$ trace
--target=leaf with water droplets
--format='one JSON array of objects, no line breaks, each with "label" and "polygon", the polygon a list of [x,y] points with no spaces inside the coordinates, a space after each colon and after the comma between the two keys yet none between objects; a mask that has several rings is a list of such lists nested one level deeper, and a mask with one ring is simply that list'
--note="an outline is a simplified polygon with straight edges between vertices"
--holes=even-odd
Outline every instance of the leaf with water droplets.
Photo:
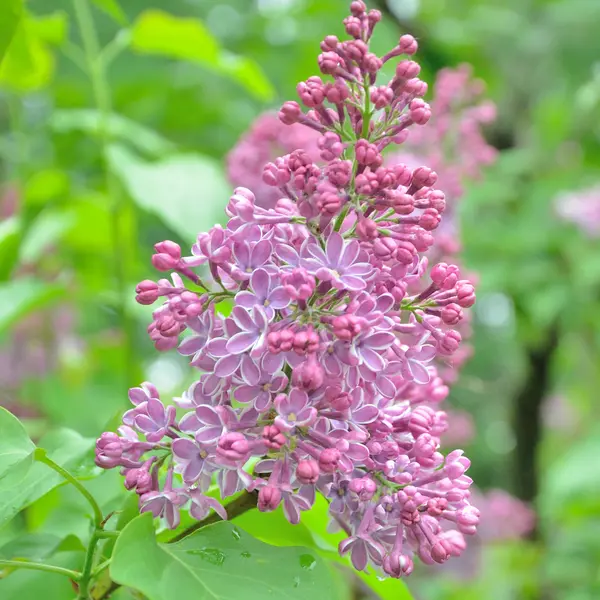
[{"label": "leaf with water droplets", "polygon": [[332,600],[336,598],[330,570],[318,555],[306,548],[290,547],[275,547],[257,540],[241,529],[227,522],[221,522],[202,529],[174,544],[159,544],[156,540],[152,517],[147,513],[129,522],[119,537],[115,546],[110,571],[113,580],[141,592],[151,600],[225,600],[262,600],[269,598],[280,600],[304,600],[311,596],[320,600]]}]

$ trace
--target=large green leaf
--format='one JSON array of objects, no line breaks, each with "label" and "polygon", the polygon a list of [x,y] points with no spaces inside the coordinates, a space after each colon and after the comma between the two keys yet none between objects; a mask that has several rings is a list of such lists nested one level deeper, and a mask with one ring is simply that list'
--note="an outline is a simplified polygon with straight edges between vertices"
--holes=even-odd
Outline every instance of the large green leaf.
[{"label": "large green leaf", "polygon": [[21,318],[34,310],[41,308],[60,297],[65,292],[61,285],[49,284],[31,277],[9,281],[0,285],[0,334]]},{"label": "large green leaf", "polygon": [[115,21],[121,25],[127,25],[127,19],[125,14],[123,10],[117,1],[118,0],[93,0],[94,4],[97,6],[107,14],[112,17]]},{"label": "large green leaf", "polygon": [[203,529],[175,544],[157,544],[151,515],[145,514],[129,522],[117,540],[110,569],[111,577],[119,583],[139,590],[151,600],[237,600],[242,597],[246,600],[262,600],[266,598],[281,600],[304,600],[311,596],[320,600],[334,600],[337,596],[332,588],[329,569],[314,552],[303,548],[281,548],[270,546],[253,538],[242,530],[227,522],[222,522]]},{"label": "large green leaf", "polygon": [[[145,152],[152,156],[161,157],[172,152],[176,149],[175,145],[154,131],[137,122],[113,112],[108,118],[106,125],[109,134],[112,139],[128,142],[141,152]],[[65,109],[53,111],[49,123],[54,130],[61,132],[80,131],[89,135],[99,135],[101,117],[99,111],[94,109]]]},{"label": "large green leaf", "polygon": [[0,407],[0,482],[13,465],[21,462],[32,454],[35,449],[35,446],[28,436],[23,426],[17,418],[4,408]]},{"label": "large green leaf", "polygon": [[135,51],[146,54],[156,54],[187,61],[200,65],[237,82],[260,100],[270,100],[274,95],[274,89],[260,66],[250,58],[237,56],[221,49],[218,42],[202,21],[192,18],[180,18],[159,10],[146,10],[134,23],[132,31],[132,46]]},{"label": "large green leaf", "polygon": [[[3,409],[0,409],[0,417],[7,430],[7,436],[2,435],[1,442],[4,446],[4,440],[16,438],[20,445],[17,454],[8,447],[3,453],[8,453],[9,467],[5,468],[6,461],[2,460],[2,474],[0,478],[0,526],[12,518],[20,511],[59,485],[63,484],[64,480],[58,473],[41,463],[32,463],[32,453],[35,447],[28,438],[24,441],[20,430],[14,422],[15,418]],[[65,469],[75,472],[86,463],[85,456],[90,455],[95,440],[83,437],[71,430],[62,429],[49,433],[40,440],[40,446],[46,449],[49,457]]]},{"label": "large green leaf", "polygon": [[162,161],[152,163],[144,161],[122,145],[112,145],[109,149],[108,159],[112,169],[119,175],[131,196],[140,207],[160,217],[165,224],[184,238],[190,241],[194,240],[198,232],[208,229],[216,223],[223,220],[223,209],[231,193],[230,187],[225,178],[221,167],[217,161],[201,155],[174,155]]},{"label": "large green leaf", "polygon": [[0,7],[0,64],[10,44],[17,29],[18,24],[22,14],[22,0],[2,0]]}]

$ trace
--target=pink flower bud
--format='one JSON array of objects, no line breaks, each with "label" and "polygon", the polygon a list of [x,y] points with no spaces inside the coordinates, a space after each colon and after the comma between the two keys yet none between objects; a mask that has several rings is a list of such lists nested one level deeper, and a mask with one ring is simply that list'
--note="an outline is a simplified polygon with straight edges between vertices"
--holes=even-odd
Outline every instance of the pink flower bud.
[{"label": "pink flower bud", "polygon": [[441,317],[444,323],[448,325],[455,325],[461,321],[463,317],[463,312],[461,308],[458,304],[451,303],[441,308]]},{"label": "pink flower bud", "polygon": [[273,450],[278,450],[282,448],[286,443],[286,439],[277,426],[273,425],[268,425],[264,427],[262,434],[262,438],[265,445]]},{"label": "pink flower bud", "polygon": [[431,279],[441,290],[451,290],[456,284],[460,275],[459,269],[454,265],[449,265],[445,263],[438,263],[431,269]]},{"label": "pink flower bud", "polygon": [[297,102],[293,101],[286,101],[282,106],[278,114],[280,121],[286,125],[292,125],[299,122],[302,116],[302,110],[300,106]]},{"label": "pink flower bud", "polygon": [[445,333],[443,337],[438,343],[438,348],[440,352],[446,355],[450,355],[457,351],[459,347],[462,338],[459,332],[455,330],[450,330]]},{"label": "pink flower bud", "polygon": [[333,473],[337,470],[339,462],[341,456],[339,450],[336,448],[327,448],[320,453],[319,460],[319,469],[325,473]]},{"label": "pink flower bud", "polygon": [[430,120],[432,112],[429,104],[425,102],[420,98],[414,98],[409,105],[409,113],[412,120],[415,124],[420,125],[424,125]]},{"label": "pink flower bud", "polygon": [[470,282],[466,281],[459,281],[457,285],[457,301],[460,306],[466,308],[473,306],[475,302],[476,298],[474,288]]},{"label": "pink flower bud", "polygon": [[439,541],[432,545],[431,552],[431,556],[436,563],[442,563],[446,561],[449,557],[449,553],[442,542]]},{"label": "pink flower bud", "polygon": [[388,86],[380,86],[371,89],[371,101],[374,105],[376,109],[380,110],[384,108],[390,104],[393,100],[394,94],[393,90]]},{"label": "pink flower bud", "polygon": [[359,238],[363,241],[371,241],[375,239],[379,236],[378,227],[376,222],[370,219],[366,218],[361,218],[356,227],[356,232]]},{"label": "pink flower bud", "polygon": [[335,75],[336,72],[341,60],[340,56],[335,52],[331,51],[326,51],[328,52],[324,52],[318,56],[318,64],[320,69],[322,73],[331,75]]},{"label": "pink flower bud", "polygon": [[146,467],[140,467],[142,468],[127,469],[125,476],[124,485],[127,490],[135,489],[136,493],[141,495],[152,491],[153,486],[152,477]]},{"label": "pink flower bud", "polygon": [[419,219],[419,224],[424,230],[431,231],[437,228],[441,220],[441,218],[437,210],[431,208],[427,208],[421,215]]},{"label": "pink flower bud", "polygon": [[259,489],[257,506],[260,511],[265,512],[274,511],[279,505],[282,498],[281,491],[273,486],[267,485]]},{"label": "pink flower bud", "polygon": [[361,164],[367,166],[378,167],[382,164],[383,158],[375,145],[370,143],[367,140],[360,138],[355,146],[355,150],[356,160]]},{"label": "pink flower bud", "polygon": [[408,55],[412,55],[416,53],[418,46],[416,39],[411,35],[406,34],[400,37],[398,45],[400,53]]},{"label": "pink flower bud", "polygon": [[234,462],[245,460],[249,454],[250,448],[248,441],[242,433],[234,432],[228,432],[219,439],[216,451],[217,456],[223,460]]},{"label": "pink flower bud", "polygon": [[292,383],[296,386],[307,391],[312,391],[317,389],[323,384],[325,373],[323,368],[316,360],[312,360],[309,358],[293,369],[292,378]]},{"label": "pink flower bud", "polygon": [[136,300],[139,304],[146,305],[150,305],[154,303],[159,297],[159,288],[158,284],[153,281],[149,280],[145,280],[136,285]]},{"label": "pink flower bud", "polygon": [[403,60],[398,63],[396,67],[396,76],[401,79],[410,79],[414,78],[418,76],[421,70],[419,64],[414,61],[410,60]]},{"label": "pink flower bud", "polygon": [[362,478],[358,478],[352,479],[349,485],[350,490],[358,495],[360,500],[365,502],[370,500],[373,496],[377,490],[377,484],[369,477],[364,477]]},{"label": "pink flower bud", "polygon": [[310,459],[306,460],[300,460],[296,470],[296,478],[303,484],[313,484],[317,482],[320,472],[318,463],[315,460]]}]

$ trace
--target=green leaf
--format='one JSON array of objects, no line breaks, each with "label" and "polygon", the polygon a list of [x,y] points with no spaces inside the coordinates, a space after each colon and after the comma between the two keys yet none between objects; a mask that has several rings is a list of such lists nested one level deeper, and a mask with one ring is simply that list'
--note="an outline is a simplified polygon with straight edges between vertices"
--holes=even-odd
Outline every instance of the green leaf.
[{"label": "green leaf", "polygon": [[12,560],[16,559],[34,561],[42,561],[60,552],[75,551],[85,551],[85,548],[77,537],[73,535],[69,535],[64,538],[55,535],[44,533],[36,533],[22,535],[0,547],[0,559],[5,560]]},{"label": "green leaf", "polygon": [[22,0],[3,0],[0,6],[0,63],[1,63],[7,51],[16,32],[18,24],[22,16],[22,8],[23,10]]},{"label": "green leaf", "polygon": [[23,426],[17,418],[4,408],[0,407],[0,482],[13,465],[21,462],[32,454],[35,449],[35,446],[28,436]]},{"label": "green leaf", "polygon": [[260,66],[250,58],[235,55],[221,49],[218,42],[201,20],[190,18],[180,18],[159,10],[146,10],[134,23],[132,33],[132,48],[139,53],[156,54],[190,62],[200,65],[235,81],[261,100],[271,100],[275,92],[269,80]]},{"label": "green leaf", "polygon": [[32,25],[33,20],[25,16],[19,20],[11,43],[0,66],[0,83],[18,93],[26,93],[38,90],[48,84],[52,77],[55,65],[54,57]]},{"label": "green leaf", "polygon": [[37,16],[30,21],[30,30],[42,40],[48,43],[58,46],[62,44],[67,39],[68,31],[68,17],[66,12],[62,11],[58,11],[44,16]]},{"label": "green leaf", "polygon": [[[108,133],[112,139],[126,141],[140,151],[156,157],[162,157],[175,151],[176,145],[164,138],[159,134],[141,124],[119,114],[113,113],[107,119]],[[56,131],[62,133],[73,131],[80,131],[86,134],[95,136],[99,135],[100,112],[94,109],[71,109],[54,111],[50,118],[49,124]]]},{"label": "green leaf", "polygon": [[177,544],[157,544],[151,514],[144,514],[129,523],[117,540],[110,569],[111,577],[119,583],[139,590],[151,600],[236,600],[241,597],[247,600],[262,600],[269,598],[280,600],[304,600],[312,596],[321,600],[333,600],[337,597],[331,586],[331,577],[327,567],[315,553],[303,548],[277,548],[260,542],[230,523],[222,522],[202,529]]},{"label": "green leaf", "polygon": [[20,261],[26,263],[34,263],[53,245],[60,241],[65,233],[71,228],[75,221],[74,215],[69,213],[61,212],[54,210],[45,210],[35,220],[29,228],[24,239],[21,244],[20,251]]},{"label": "green leaf", "polygon": [[120,25],[127,25],[127,18],[123,10],[117,1],[118,0],[93,0],[94,4],[111,17]]},{"label": "green leaf", "polygon": [[0,285],[0,333],[6,330],[21,318],[33,311],[47,305],[61,296],[64,292],[63,286],[55,284],[49,284],[31,277],[12,280]]},{"label": "green leaf", "polygon": [[0,281],[8,280],[16,265],[18,260],[21,237],[22,220],[19,215],[14,215],[0,222]]},{"label": "green leaf", "polygon": [[[28,439],[30,454],[21,457],[20,462],[14,463],[4,473],[0,479],[0,526],[12,518],[21,510],[37,500],[57,486],[62,485],[65,481],[60,475],[43,464],[39,463],[31,464],[31,453],[35,448],[32,442]],[[84,438],[72,430],[62,429],[49,433],[40,440],[40,447],[44,447],[48,452],[49,457],[64,468],[75,473],[77,469],[81,467],[86,454],[90,456],[95,440],[88,438]]]},{"label": "green leaf", "polygon": [[218,64],[220,49],[217,41],[201,21],[193,18],[179,18],[159,10],[147,10],[135,21],[132,31],[132,49],[140,53],[157,54],[204,64],[213,67]]},{"label": "green leaf", "polygon": [[211,158],[200,155],[174,155],[160,162],[150,163],[142,160],[120,144],[109,147],[108,158],[109,164],[122,180],[129,193],[138,206],[160,217],[167,226],[187,240],[194,240],[198,232],[209,228],[223,219],[223,209],[231,193],[230,187],[218,162]]}]

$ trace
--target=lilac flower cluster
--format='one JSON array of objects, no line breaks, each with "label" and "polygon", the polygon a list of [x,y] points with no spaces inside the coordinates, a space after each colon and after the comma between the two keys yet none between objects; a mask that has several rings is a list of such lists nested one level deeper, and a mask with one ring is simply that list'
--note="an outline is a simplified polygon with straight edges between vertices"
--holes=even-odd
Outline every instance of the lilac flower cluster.
[{"label": "lilac flower cluster", "polygon": [[285,102],[278,115],[284,124],[305,126],[318,133],[319,165],[304,150],[295,150],[264,166],[263,179],[280,197],[272,208],[258,206],[251,190],[237,187],[226,208],[228,224],[200,234],[188,257],[170,240],[156,244],[152,263],[160,271],[172,271],[171,278],[139,283],[136,300],[147,306],[163,298],[148,331],[158,350],[178,349],[200,373],[197,380],[175,403],[185,412],[179,419],[174,406],[165,406],[151,383],[129,391],[133,408],[126,413],[118,433],[103,433],[96,445],[97,464],[106,468],[122,467],[126,487],[139,493],[141,510],[164,517],[171,528],[177,526],[183,505],[199,520],[212,509],[225,518],[224,507],[205,493],[215,480],[224,499],[244,489],[258,492],[258,510],[271,511],[281,506],[290,523],[298,523],[319,492],[328,499],[331,521],[348,535],[338,549],[361,571],[369,564],[391,577],[410,574],[415,554],[428,564],[441,563],[465,550],[463,534],[474,535],[480,512],[469,503],[469,462],[460,449],[443,456],[439,438],[447,426],[446,414],[432,407],[448,394],[433,362],[437,356],[450,357],[459,350],[461,337],[455,328],[475,299],[473,286],[453,264],[439,263],[428,269],[427,253],[445,207],[444,193],[434,187],[438,175],[428,167],[383,166],[383,148],[406,140],[410,127],[427,123],[431,108],[421,99],[428,87],[418,77],[419,66],[409,58],[398,61],[392,81],[376,83],[382,67],[397,56],[415,54],[417,42],[407,34],[382,58],[369,51],[369,40],[381,15],[355,0],[344,25],[351,39],[342,42],[330,35],[322,42],[319,69],[333,81],[312,77],[296,88],[307,113],[295,102]]},{"label": "lilac flower cluster", "polygon": [[555,201],[555,209],[558,216],[563,220],[567,222],[571,222],[584,232],[589,238],[596,238],[600,236],[600,185],[596,185],[585,189],[561,194]]},{"label": "lilac flower cluster", "polygon": [[286,125],[280,121],[276,113],[272,112],[266,112],[259,116],[227,156],[227,170],[228,178],[234,186],[243,186],[252,190],[255,196],[257,206],[264,208],[273,208],[281,196],[280,191],[264,182],[262,176],[264,165],[282,154],[287,154],[300,149],[304,150],[314,162],[319,162],[320,158],[317,143],[320,133],[299,124]]}]

